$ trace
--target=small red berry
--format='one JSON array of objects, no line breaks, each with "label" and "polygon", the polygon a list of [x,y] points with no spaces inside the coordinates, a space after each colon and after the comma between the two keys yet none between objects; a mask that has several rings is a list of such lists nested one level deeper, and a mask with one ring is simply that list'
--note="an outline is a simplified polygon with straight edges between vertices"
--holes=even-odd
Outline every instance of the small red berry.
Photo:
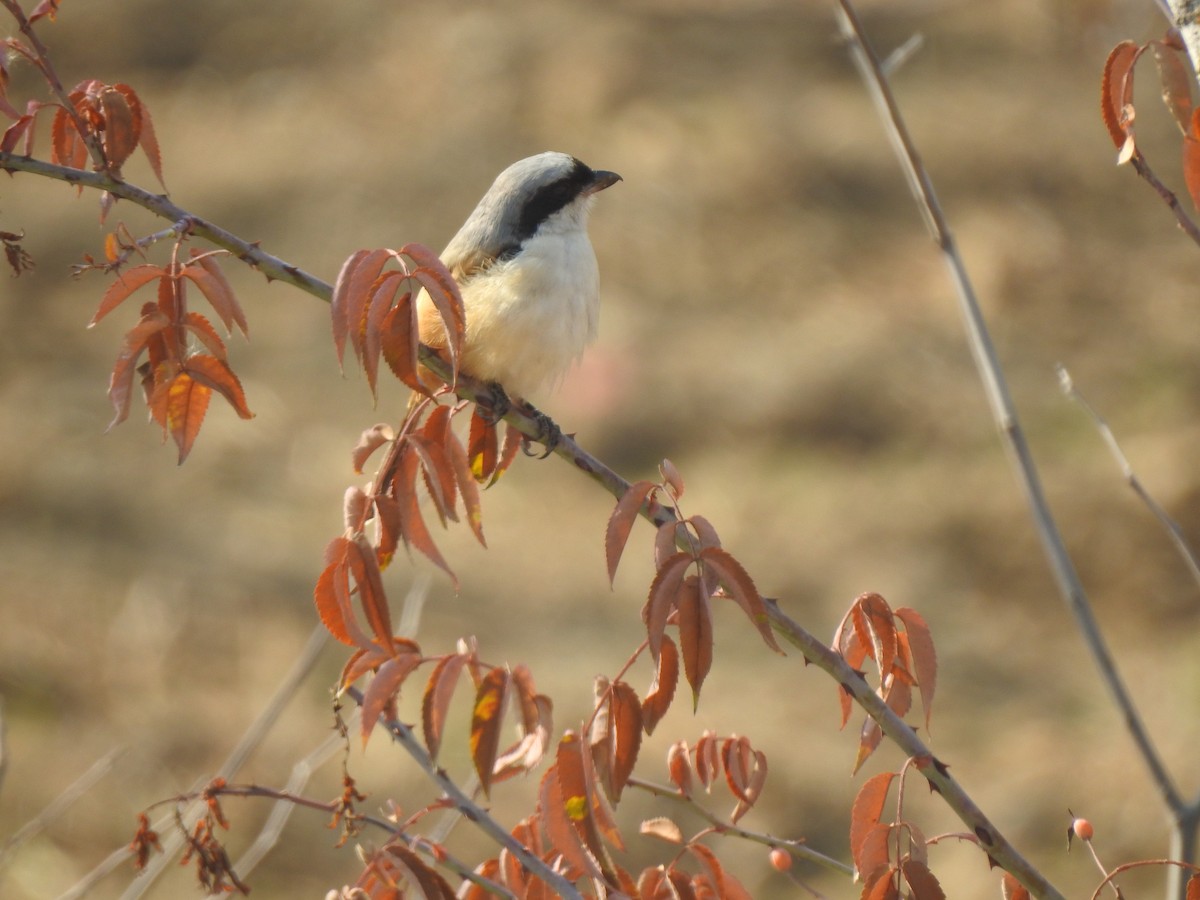
[{"label": "small red berry", "polygon": [[1094,831],[1093,827],[1089,820],[1082,818],[1075,818],[1072,823],[1072,830],[1077,837],[1084,841],[1089,841],[1093,838]]},{"label": "small red berry", "polygon": [[771,850],[769,856],[770,862],[773,868],[780,872],[786,872],[791,868],[793,860],[792,855],[782,848],[776,847]]}]

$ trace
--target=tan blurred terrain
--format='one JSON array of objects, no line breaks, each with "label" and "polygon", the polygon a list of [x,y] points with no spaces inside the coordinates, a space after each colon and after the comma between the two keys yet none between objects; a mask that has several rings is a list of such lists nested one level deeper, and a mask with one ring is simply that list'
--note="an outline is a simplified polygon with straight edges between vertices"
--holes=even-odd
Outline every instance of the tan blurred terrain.
[{"label": "tan blurred terrain", "polygon": [[[831,4],[817,2],[357,3],[115,0],[64,4],[58,23],[41,28],[68,85],[89,77],[134,85],[153,113],[172,199],[328,281],[353,249],[419,241],[440,249],[501,167],[532,152],[558,148],[625,177],[600,198],[591,221],[605,297],[600,342],[560,393],[540,405],[628,478],[647,478],[669,456],[688,479],[685,511],[706,515],[764,590],[816,635],[829,635],[854,595],[871,589],[925,614],[938,646],[942,672],[929,741],[994,821],[1070,896],[1090,895],[1096,876],[1083,853],[1065,853],[1066,807],[1091,817],[1107,862],[1167,854],[1165,816],[1055,590],[969,360],[951,288],[834,27]],[[227,270],[250,315],[251,340],[230,342],[256,420],[244,423],[218,402],[184,467],[138,414],[108,435],[106,383],[133,306],[86,332],[103,280],[67,278],[68,265],[103,248],[95,197],[21,175],[0,180],[0,230],[25,230],[37,271],[0,285],[0,684],[7,738],[7,774],[0,788],[0,841],[31,819],[105,751],[125,748],[112,773],[0,869],[0,897],[56,897],[131,837],[137,811],[212,774],[271,694],[316,622],[310,599],[324,544],[338,533],[352,447],[363,427],[398,416],[403,392],[387,387],[376,410],[360,375],[339,376],[323,303],[230,265]],[[1085,415],[1058,392],[1053,366],[1061,361],[1110,421],[1147,486],[1193,538],[1199,537],[1200,257],[1149,189],[1119,168],[1098,114],[1099,72],[1113,42],[1162,32],[1151,3],[1075,3],[864,2],[862,12],[881,49],[922,32],[926,45],[894,80],[979,292],[1052,502],[1127,679],[1185,794],[1195,789],[1200,718],[1200,602],[1165,536],[1129,490]],[[557,461],[522,461],[485,499],[486,552],[458,533],[443,539],[464,590],[437,579],[418,637],[429,654],[475,633],[489,661],[528,662],[565,729],[588,713],[593,675],[617,671],[641,634],[639,612],[651,571],[649,530],[639,525],[613,592],[606,583],[602,538],[611,500]],[[744,619],[719,616],[715,666],[694,717],[682,698],[644,749],[643,775],[662,780],[666,745],[709,729],[746,734],[772,761],[766,797],[743,823],[845,858],[849,805],[865,776],[903,762],[889,747],[852,779],[858,720],[839,733],[836,687],[797,657],[768,654]],[[277,851],[249,877],[256,898],[315,897],[354,878],[358,861],[312,813],[296,812]],[[281,785],[296,761],[328,734],[330,687],[346,654],[332,647],[241,778]],[[403,754],[379,738],[351,764],[377,806],[392,797],[412,811],[431,795]],[[974,849],[946,841],[930,858],[950,897],[998,897],[997,878]],[[716,848],[757,898],[799,896],[757,849],[726,842]],[[1138,125],[1159,171],[1177,184],[1174,125],[1147,101]],[[652,805],[634,798],[622,806],[632,869],[668,858],[634,834]],[[228,802],[234,853],[255,835],[266,805]],[[907,808],[928,834],[957,830],[955,820],[918,789]],[[532,782],[499,788],[492,808],[509,823],[532,803]],[[803,866],[796,872],[831,897],[858,896],[846,881]],[[151,896],[196,896],[189,871],[172,870]],[[110,216],[140,234],[163,226],[122,204]],[[335,764],[318,773],[308,793],[330,799],[341,791]],[[44,96],[27,67],[14,67],[11,97]],[[131,877],[124,867],[93,894],[118,897]],[[397,602],[411,580],[405,563],[387,573]],[[1130,896],[1162,896],[1156,879],[1129,880]],[[135,157],[125,175],[152,189],[149,167]],[[468,856],[480,847],[464,828],[455,843]]]}]

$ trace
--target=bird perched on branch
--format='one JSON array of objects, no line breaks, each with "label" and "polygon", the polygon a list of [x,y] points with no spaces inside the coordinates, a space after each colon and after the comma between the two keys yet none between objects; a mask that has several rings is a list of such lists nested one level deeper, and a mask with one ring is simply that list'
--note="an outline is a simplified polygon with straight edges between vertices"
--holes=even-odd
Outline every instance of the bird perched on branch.
[{"label": "bird perched on branch", "polygon": [[[594,195],[622,179],[614,172],[593,169],[566,153],[547,152],[515,162],[500,174],[440,257],[460,286],[465,312],[465,335],[460,362],[462,372],[497,385],[497,412],[502,415],[504,399],[521,400],[532,410],[527,398],[541,389],[554,386],[594,339],[598,327],[599,281],[597,262],[586,228]],[[446,347],[446,337],[439,313],[426,293],[418,297],[419,341],[437,349]]]}]

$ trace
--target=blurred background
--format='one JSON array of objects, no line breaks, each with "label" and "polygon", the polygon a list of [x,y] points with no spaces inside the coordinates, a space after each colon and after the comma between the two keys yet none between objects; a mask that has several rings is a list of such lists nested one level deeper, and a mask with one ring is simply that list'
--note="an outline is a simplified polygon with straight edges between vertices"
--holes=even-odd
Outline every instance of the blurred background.
[{"label": "blurred background", "polygon": [[[765,592],[814,633],[827,637],[857,593],[873,590],[926,616],[939,651],[941,674],[929,742],[991,818],[1069,897],[1090,894],[1097,876],[1084,852],[1066,853],[1067,807],[1092,819],[1107,863],[1168,854],[1166,818],[1050,577],[963,340],[954,294],[835,28],[831,3],[699,0],[438,4],[120,0],[69,4],[40,28],[67,85],[89,78],[132,84],[152,113],[172,199],[329,282],[353,250],[418,241],[440,249],[502,167],[536,151],[560,149],[625,178],[599,198],[590,227],[602,269],[602,338],[561,390],[538,404],[629,479],[651,478],[669,456],[687,479],[684,512],[706,515]],[[6,735],[0,842],[17,832],[106,753],[120,751],[110,771],[47,828],[0,862],[0,896],[21,900],[61,895],[131,837],[138,810],[208,780],[268,701],[317,623],[310,597],[325,543],[338,534],[352,448],[362,428],[399,417],[405,392],[385,385],[376,409],[360,374],[339,375],[324,303],[231,264],[225,268],[249,315],[251,338],[229,344],[256,419],[244,423],[217,400],[184,467],[139,410],[108,435],[107,378],[135,305],[86,330],[106,280],[68,277],[69,265],[104,248],[96,196],[20,174],[0,180],[0,230],[21,231],[38,267],[0,290],[0,687]],[[1151,731],[1185,793],[1195,790],[1200,678],[1197,587],[1079,409],[1057,390],[1058,362],[1109,419],[1145,484],[1194,538],[1200,537],[1198,250],[1183,237],[1159,199],[1116,161],[1097,109],[1102,62],[1116,41],[1160,37],[1164,23],[1150,2],[990,2],[864,0],[859,9],[881,51],[922,33],[925,47],[895,76],[895,89],[962,247],[1064,535]],[[639,612],[652,572],[649,528],[638,525],[612,591],[601,544],[612,500],[558,461],[522,460],[485,499],[486,552],[458,530],[440,538],[463,590],[436,576],[417,637],[430,655],[474,634],[487,661],[529,664],[562,730],[588,715],[594,675],[617,673],[643,632]],[[852,777],[859,719],[840,732],[836,686],[798,657],[771,655],[739,614],[719,611],[716,662],[695,715],[683,696],[643,749],[642,776],[664,782],[666,746],[709,730],[747,735],[771,760],[765,797],[743,823],[846,860],[849,805],[866,776],[904,762],[889,746]],[[248,878],[257,898],[314,896],[353,880],[360,863],[318,814],[296,811],[277,849]],[[347,653],[332,646],[237,778],[275,786],[330,732],[330,689]],[[392,799],[411,812],[433,796],[404,753],[378,738],[349,762],[374,811]],[[998,896],[998,878],[972,846],[945,841],[930,858],[950,897]],[[1177,186],[1178,137],[1146,68],[1138,131],[1157,171]],[[712,845],[756,898],[797,896],[801,889],[769,868],[763,848],[717,839]],[[636,834],[642,816],[688,813],[629,795],[621,809],[631,871],[670,859],[670,848]],[[907,793],[906,813],[931,836],[960,826],[921,788]],[[235,858],[267,816],[263,801],[227,801]],[[510,825],[534,804],[534,779],[500,786],[491,806]],[[463,693],[443,761],[461,779],[469,701]],[[859,895],[844,878],[801,864],[794,873],[831,898]],[[150,896],[194,896],[192,871],[172,867]],[[399,561],[386,575],[396,605],[426,564]],[[16,64],[9,97],[47,99],[28,65]],[[142,235],[164,226],[123,203],[108,218]],[[341,793],[336,757],[306,789],[323,800]],[[127,865],[98,883],[91,896],[119,897],[133,878]],[[450,845],[469,859],[491,851],[464,827]],[[1158,874],[1124,882],[1134,896],[1161,896]],[[157,190],[143,158],[124,167],[129,181]],[[644,692],[651,673],[640,664],[629,677]],[[401,717],[420,716],[414,687]]]}]

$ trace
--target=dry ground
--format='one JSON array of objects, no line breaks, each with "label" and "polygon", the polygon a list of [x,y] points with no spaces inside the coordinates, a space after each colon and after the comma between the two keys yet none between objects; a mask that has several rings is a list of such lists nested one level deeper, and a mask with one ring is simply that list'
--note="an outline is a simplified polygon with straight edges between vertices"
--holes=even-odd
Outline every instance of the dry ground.
[{"label": "dry ground", "polygon": [[[593,221],[605,301],[600,344],[546,410],[630,478],[649,477],[668,455],[688,479],[687,510],[708,516],[763,589],[816,634],[829,634],[853,596],[868,589],[922,611],[932,626],[943,668],[930,741],[983,808],[1070,897],[1089,894],[1095,879],[1083,854],[1065,854],[1066,807],[1091,816],[1109,862],[1166,854],[1164,816],[1051,581],[969,360],[950,287],[835,32],[829,3],[697,0],[610,3],[155,2],[123,0],[101,4],[65,3],[57,24],[43,28],[68,85],[88,77],[134,84],[153,112],[172,198],[327,280],[356,247],[443,244],[502,166],[544,148],[567,150],[626,179],[601,197]],[[102,246],[95,199],[20,175],[0,185],[0,229],[25,229],[39,268],[0,291],[0,679],[9,756],[0,795],[0,837],[12,834],[108,749],[126,748],[112,773],[0,870],[0,893],[15,900],[57,896],[130,836],[136,811],[211,774],[269,696],[316,622],[309,597],[324,543],[338,532],[350,450],[363,426],[397,415],[402,392],[387,389],[375,411],[360,376],[339,377],[323,303],[234,269],[253,335],[232,348],[258,418],[246,424],[215,403],[197,449],[183,468],[138,417],[107,435],[106,377],[133,309],[85,332],[101,279],[68,280],[66,266]],[[1200,533],[1200,468],[1197,464],[1199,257],[1146,186],[1118,168],[1096,111],[1101,63],[1115,40],[1160,32],[1151,4],[892,1],[862,10],[881,48],[921,31],[927,43],[895,85],[963,248],[1064,533],[1147,721],[1185,789],[1194,788],[1200,690],[1197,587],[1119,476],[1092,427],[1057,390],[1053,365],[1062,361],[1109,418],[1147,484],[1193,538]],[[489,660],[529,663],[565,728],[587,714],[594,674],[615,672],[639,637],[639,609],[649,576],[649,531],[639,531],[613,592],[607,588],[601,539],[611,501],[558,462],[524,462],[486,497],[487,552],[454,535],[445,544],[464,582],[460,596],[438,579],[419,636],[429,653],[475,633]],[[695,716],[678,703],[647,749],[644,773],[656,779],[666,743],[710,729],[749,735],[772,759],[767,798],[745,823],[844,857],[849,803],[865,775],[902,762],[889,748],[852,779],[856,727],[838,733],[836,688],[819,672],[764,652],[744,620],[720,617],[717,662]],[[250,878],[257,898],[315,896],[352,878],[357,862],[313,816],[298,812],[277,852]],[[345,655],[331,648],[243,776],[276,785],[329,727],[328,689]],[[429,794],[403,756],[380,740],[352,763],[377,804],[392,796],[411,809]],[[997,896],[996,878],[972,848],[945,843],[931,859],[953,897]],[[719,847],[756,898],[797,895],[756,848]],[[1174,177],[1173,125],[1147,102],[1140,125],[1164,173]],[[915,791],[910,810],[929,834],[956,828],[953,818]],[[251,836],[265,808],[231,803],[235,848]],[[497,791],[496,813],[510,821],[531,802],[528,785]],[[858,896],[848,882],[802,868],[831,897]],[[193,896],[187,873],[173,872],[154,896]],[[111,217],[142,233],[159,226],[123,205]],[[661,860],[661,849],[636,842],[628,866]],[[327,769],[310,792],[333,797],[338,774]],[[95,892],[117,897],[129,880],[124,869]],[[411,572],[397,564],[387,583],[400,598]],[[13,95],[36,87],[28,70],[16,70]],[[135,159],[126,175],[149,187],[150,173]],[[654,807],[630,802],[626,829]]]}]

